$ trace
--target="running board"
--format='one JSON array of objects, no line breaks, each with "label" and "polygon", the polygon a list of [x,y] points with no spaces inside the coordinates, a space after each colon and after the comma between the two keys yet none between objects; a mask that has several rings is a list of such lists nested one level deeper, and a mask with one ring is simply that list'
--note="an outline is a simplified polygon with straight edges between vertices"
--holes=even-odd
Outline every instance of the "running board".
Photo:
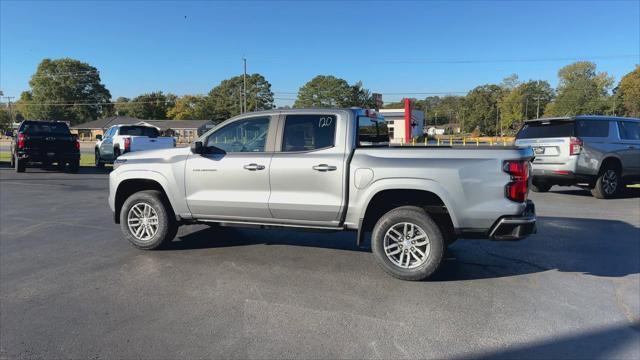
[{"label": "running board", "polygon": [[291,228],[310,229],[319,230],[342,231],[346,229],[344,227],[334,226],[307,225],[297,224],[274,223],[260,222],[235,221],[225,220],[198,219],[194,222],[199,223],[217,223],[223,226],[233,226],[242,227],[242,226],[258,228]]}]

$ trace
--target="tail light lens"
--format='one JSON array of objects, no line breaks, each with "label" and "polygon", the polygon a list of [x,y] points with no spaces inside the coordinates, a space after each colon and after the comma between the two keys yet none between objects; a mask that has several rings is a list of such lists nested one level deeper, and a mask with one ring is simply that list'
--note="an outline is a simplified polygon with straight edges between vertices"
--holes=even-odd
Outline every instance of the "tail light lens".
[{"label": "tail light lens", "polygon": [[17,141],[17,145],[18,149],[22,149],[25,147],[25,143],[26,137],[25,135],[21,133],[22,134],[18,134]]},{"label": "tail light lens", "polygon": [[526,202],[528,194],[529,170],[529,162],[524,160],[510,160],[504,162],[503,169],[505,172],[511,175],[511,181],[506,185],[505,192],[506,197],[511,200],[517,202]]},{"label": "tail light lens", "polygon": [[130,151],[131,143],[131,138],[124,138],[124,151],[125,153]]},{"label": "tail light lens", "polygon": [[80,150],[80,143],[78,139],[75,139],[74,144],[76,150]]},{"label": "tail light lens", "polygon": [[583,145],[583,141],[580,138],[576,137],[571,137],[570,140],[570,155],[575,155],[580,154]]}]

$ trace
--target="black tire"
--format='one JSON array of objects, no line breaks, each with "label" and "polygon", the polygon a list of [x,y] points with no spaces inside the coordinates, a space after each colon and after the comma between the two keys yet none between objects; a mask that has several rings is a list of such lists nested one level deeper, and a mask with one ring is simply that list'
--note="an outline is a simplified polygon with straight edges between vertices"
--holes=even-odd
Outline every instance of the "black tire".
[{"label": "black tire", "polygon": [[551,184],[545,183],[532,183],[531,186],[531,190],[534,192],[542,193],[544,192],[548,192],[552,186]]},{"label": "black tire", "polygon": [[114,149],[114,162],[121,154],[120,149],[117,147],[115,148]]},{"label": "black tire", "polygon": [[595,185],[591,190],[591,194],[598,199],[608,199],[615,198],[620,192],[620,191],[624,186],[620,174],[620,169],[612,166],[608,166],[601,170],[597,178]]},{"label": "black tire", "polygon": [[98,149],[95,149],[95,167],[99,169],[100,169],[104,168],[104,164],[101,160],[100,153]]},{"label": "black tire", "polygon": [[[373,253],[378,263],[385,272],[398,279],[414,281],[424,280],[433,274],[438,268],[444,255],[445,249],[445,241],[440,229],[430,216],[424,209],[414,206],[403,206],[394,209],[388,212],[379,219],[374,228],[371,239],[371,243]],[[421,228],[427,236],[429,249],[426,259],[423,263],[413,268],[404,268],[393,262],[387,255],[384,249],[384,243],[385,237],[392,227],[405,222],[411,223]],[[410,249],[401,249],[399,241],[397,247],[409,257],[409,252],[414,250],[412,245]],[[400,262],[402,262],[403,257],[400,257]]]},{"label": "black tire", "polygon": [[10,166],[11,168],[15,168],[15,156],[12,154],[11,153]]},{"label": "black tire", "polygon": [[79,160],[75,160],[68,163],[68,171],[71,173],[78,173],[80,166]]},{"label": "black tire", "polygon": [[16,157],[14,161],[14,167],[17,173],[25,172],[26,168],[26,161],[18,158]]},{"label": "black tire", "polygon": [[[159,248],[164,244],[170,242],[176,235],[178,226],[174,215],[170,205],[167,200],[163,197],[160,191],[154,190],[145,190],[133,194],[125,200],[120,212],[120,223],[122,232],[132,245],[137,248],[147,250],[151,250]],[[142,240],[135,236],[131,231],[128,224],[128,215],[132,208],[140,204],[145,204],[150,206],[157,215],[158,221],[156,233],[148,239]]]}]

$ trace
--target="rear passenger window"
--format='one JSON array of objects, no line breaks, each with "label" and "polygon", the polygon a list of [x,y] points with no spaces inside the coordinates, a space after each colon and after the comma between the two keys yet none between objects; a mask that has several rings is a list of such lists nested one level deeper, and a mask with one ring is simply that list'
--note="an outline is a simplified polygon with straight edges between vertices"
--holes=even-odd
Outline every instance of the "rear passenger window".
[{"label": "rear passenger window", "polygon": [[640,140],[640,122],[628,121],[619,121],[618,126],[620,138],[626,140]]},{"label": "rear passenger window", "polygon": [[329,148],[334,146],[336,123],[336,115],[290,115],[285,118],[285,122],[283,134],[282,151],[286,152],[307,151]]},{"label": "rear passenger window", "polygon": [[579,137],[608,137],[609,133],[609,121],[597,120],[579,120],[576,124],[576,135]]}]

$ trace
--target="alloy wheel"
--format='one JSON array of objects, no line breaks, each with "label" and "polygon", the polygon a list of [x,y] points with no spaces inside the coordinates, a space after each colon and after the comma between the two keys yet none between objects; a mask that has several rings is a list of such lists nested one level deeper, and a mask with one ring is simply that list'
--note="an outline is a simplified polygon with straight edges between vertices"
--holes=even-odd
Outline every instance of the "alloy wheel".
[{"label": "alloy wheel", "polygon": [[158,230],[159,221],[157,212],[152,206],[147,203],[141,202],[132,206],[127,215],[127,222],[130,233],[137,239],[141,241],[148,241],[154,237]]},{"label": "alloy wheel", "polygon": [[422,265],[427,261],[431,249],[429,239],[426,233],[420,226],[410,222],[403,222],[392,225],[385,235],[383,242],[384,251],[388,259],[395,265],[405,269],[410,269],[418,267]]},{"label": "alloy wheel", "polygon": [[618,177],[615,171],[610,169],[605,172],[602,179],[602,184],[603,190],[606,194],[610,195],[614,193],[617,189],[618,185]]}]

